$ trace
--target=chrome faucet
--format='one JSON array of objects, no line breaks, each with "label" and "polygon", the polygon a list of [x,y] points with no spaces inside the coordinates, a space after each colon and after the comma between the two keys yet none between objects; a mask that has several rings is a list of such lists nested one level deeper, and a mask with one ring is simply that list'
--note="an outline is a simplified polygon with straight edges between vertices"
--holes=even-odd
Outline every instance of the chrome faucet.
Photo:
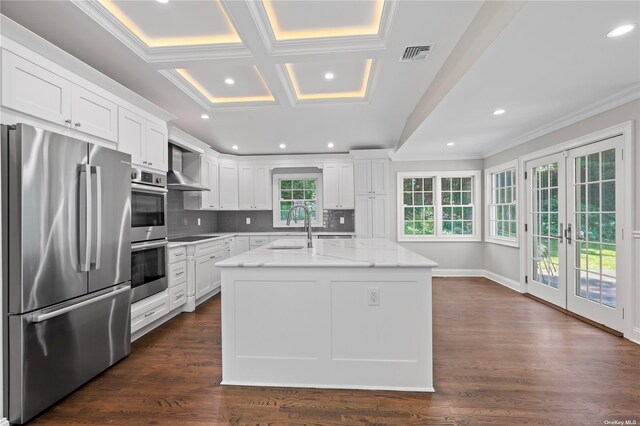
[{"label": "chrome faucet", "polygon": [[[306,228],[307,234],[307,248],[313,248],[312,241],[311,215],[309,210],[306,206],[302,205],[294,205],[288,212],[286,225],[290,227],[291,216],[294,211],[299,208],[303,209],[305,213],[304,220],[304,224]],[[294,222],[297,223],[297,219],[294,214]]]}]

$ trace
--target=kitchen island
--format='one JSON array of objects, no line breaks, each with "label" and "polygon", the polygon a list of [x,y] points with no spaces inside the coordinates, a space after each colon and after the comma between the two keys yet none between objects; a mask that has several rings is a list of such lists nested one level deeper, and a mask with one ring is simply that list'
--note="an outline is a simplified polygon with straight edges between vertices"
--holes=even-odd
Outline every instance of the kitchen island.
[{"label": "kitchen island", "polygon": [[222,271],[222,341],[223,385],[281,386],[327,388],[376,389],[414,391],[433,391],[432,358],[432,296],[431,270],[437,264],[388,240],[378,239],[355,239],[351,240],[315,240],[312,248],[294,248],[302,245],[300,240],[281,240],[217,263]]}]

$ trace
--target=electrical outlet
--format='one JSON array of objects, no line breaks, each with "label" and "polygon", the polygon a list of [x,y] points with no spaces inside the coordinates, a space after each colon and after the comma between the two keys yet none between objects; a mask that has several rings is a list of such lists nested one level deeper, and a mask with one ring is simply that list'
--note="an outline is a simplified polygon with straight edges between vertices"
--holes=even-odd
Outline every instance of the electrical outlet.
[{"label": "electrical outlet", "polygon": [[246,223],[247,225],[251,224],[251,218],[246,217],[248,218],[246,218]]},{"label": "electrical outlet", "polygon": [[197,218],[197,225],[200,226],[201,224],[201,218]]},{"label": "electrical outlet", "polygon": [[339,223],[342,224],[346,223],[345,222],[345,221],[344,217],[340,217],[339,219]]},{"label": "electrical outlet", "polygon": [[380,289],[377,287],[369,287],[367,290],[367,297],[368,305],[371,306],[379,306],[380,304]]}]

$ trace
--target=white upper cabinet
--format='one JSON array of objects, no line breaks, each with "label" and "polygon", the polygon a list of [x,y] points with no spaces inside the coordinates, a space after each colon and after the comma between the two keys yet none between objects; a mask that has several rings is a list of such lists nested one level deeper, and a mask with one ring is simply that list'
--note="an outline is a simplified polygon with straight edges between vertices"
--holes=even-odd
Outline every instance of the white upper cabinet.
[{"label": "white upper cabinet", "polygon": [[146,165],[158,170],[167,171],[168,167],[168,135],[166,126],[161,126],[147,120],[146,125]]},{"label": "white upper cabinet", "polygon": [[336,163],[334,164],[325,164],[323,167],[323,207],[326,209],[354,209],[354,171],[353,164],[349,163]]},{"label": "white upper cabinet", "polygon": [[[124,99],[83,78],[46,58],[8,39],[4,43],[1,52],[2,57],[1,102],[11,122],[22,122],[107,146],[117,144],[119,150],[132,154],[132,163],[165,172],[168,164],[168,132],[164,121],[131,104]],[[86,138],[87,134],[96,138]]]},{"label": "white upper cabinet", "polygon": [[118,113],[118,150],[131,154],[133,164],[151,168],[163,171],[167,171],[168,141],[167,131],[166,127],[153,123],[146,119],[132,112],[120,107]]},{"label": "white upper cabinet", "polygon": [[114,142],[117,140],[117,105],[111,101],[21,57],[3,49],[2,54],[2,105],[6,107],[50,122]]},{"label": "white upper cabinet", "polygon": [[371,190],[373,194],[380,195],[388,194],[388,159],[372,159],[371,162]]},{"label": "white upper cabinet", "polygon": [[118,136],[118,108],[116,104],[88,90],[74,84],[72,88],[71,109],[72,128],[79,131],[83,132],[109,140],[116,141]]},{"label": "white upper cabinet", "polygon": [[371,193],[371,160],[354,160],[354,167],[355,189],[356,195],[367,195]]},{"label": "white upper cabinet", "polygon": [[219,209],[224,210],[238,210],[238,166],[236,163],[225,161],[219,163]]},{"label": "white upper cabinet", "polygon": [[55,123],[68,126],[71,122],[71,97],[72,83],[67,80],[8,51],[3,49],[2,54],[2,105],[9,108]]},{"label": "white upper cabinet", "polygon": [[205,156],[201,156],[199,169],[200,183],[210,189],[210,191],[184,191],[184,208],[188,210],[215,210],[219,208],[219,187],[218,180],[219,178],[218,163],[217,159]]},{"label": "white upper cabinet", "polygon": [[238,210],[270,210],[272,205],[271,196],[272,189],[270,175],[270,168],[266,165],[259,165],[241,164],[238,169],[238,195],[239,199],[238,206]]},{"label": "white upper cabinet", "polygon": [[388,159],[364,159],[354,161],[355,175],[355,183],[356,195],[367,195],[371,194],[384,195],[388,193]]},{"label": "white upper cabinet", "polygon": [[131,112],[123,108],[119,108],[118,115],[119,115],[118,140],[118,149],[123,152],[129,153],[132,157],[132,163],[140,165],[144,162],[146,145],[144,141],[146,137],[146,120],[138,115]]}]

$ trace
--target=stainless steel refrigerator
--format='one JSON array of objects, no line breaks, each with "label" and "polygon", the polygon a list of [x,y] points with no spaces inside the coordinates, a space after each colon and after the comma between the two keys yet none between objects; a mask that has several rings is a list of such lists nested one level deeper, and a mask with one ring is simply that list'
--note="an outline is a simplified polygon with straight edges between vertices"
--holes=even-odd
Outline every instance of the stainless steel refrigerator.
[{"label": "stainless steel refrigerator", "polygon": [[23,124],[2,127],[2,188],[4,337],[5,405],[10,423],[23,423],[130,353],[131,246],[130,235],[130,156],[117,151]]}]

